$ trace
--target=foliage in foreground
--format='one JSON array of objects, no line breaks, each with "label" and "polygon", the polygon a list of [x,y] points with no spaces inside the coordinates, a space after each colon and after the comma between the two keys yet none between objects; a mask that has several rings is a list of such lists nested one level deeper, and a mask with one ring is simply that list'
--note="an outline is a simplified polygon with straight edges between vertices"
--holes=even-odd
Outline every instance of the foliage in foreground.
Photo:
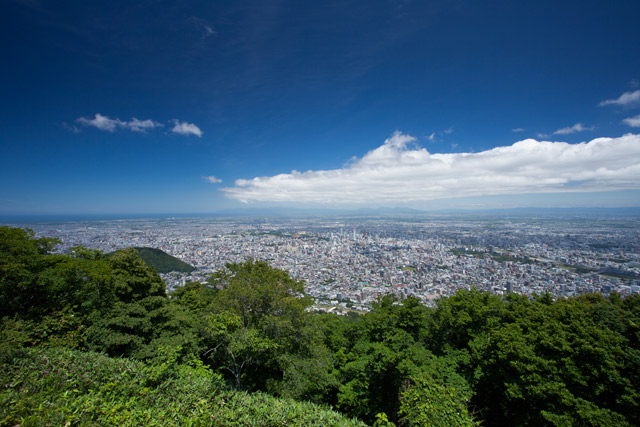
[{"label": "foliage in foreground", "polygon": [[474,392],[471,402],[486,425],[560,426],[623,426],[640,425],[640,296],[632,295],[623,299],[616,293],[607,298],[599,294],[587,294],[572,298],[553,300],[548,294],[533,299],[513,294],[503,297],[472,290],[462,291],[440,302],[434,313],[431,333],[433,350],[438,353],[462,356],[465,361],[459,368]]},{"label": "foliage in foreground", "polygon": [[168,351],[165,360],[152,365],[126,359],[110,358],[102,354],[64,349],[31,348],[15,350],[3,354],[0,366],[0,425],[20,425],[25,427],[37,425],[156,426],[176,425],[193,426],[282,426],[364,426],[359,422],[346,419],[340,414],[313,404],[280,399],[261,393],[247,393],[221,390],[222,382],[218,376],[195,361],[189,364],[175,364],[175,352]]}]

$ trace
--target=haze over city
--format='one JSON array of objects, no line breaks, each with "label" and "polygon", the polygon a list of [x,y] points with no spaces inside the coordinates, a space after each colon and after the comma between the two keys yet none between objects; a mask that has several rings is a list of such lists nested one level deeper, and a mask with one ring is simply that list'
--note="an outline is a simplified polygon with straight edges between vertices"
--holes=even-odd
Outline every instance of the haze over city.
[{"label": "haze over city", "polygon": [[15,0],[3,3],[0,108],[2,113],[0,215],[58,214],[209,213],[241,208],[341,208],[488,209],[522,207],[627,207],[640,205],[640,31],[637,24],[640,8],[638,1],[590,2],[355,1],[351,2],[66,2]]}]

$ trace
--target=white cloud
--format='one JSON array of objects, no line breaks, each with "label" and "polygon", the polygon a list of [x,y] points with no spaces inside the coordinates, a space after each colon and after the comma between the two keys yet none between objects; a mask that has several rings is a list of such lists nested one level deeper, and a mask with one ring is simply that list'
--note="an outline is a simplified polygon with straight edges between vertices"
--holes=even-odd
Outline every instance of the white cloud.
[{"label": "white cloud", "polygon": [[622,94],[619,98],[615,99],[611,99],[603,101],[599,104],[600,106],[613,105],[627,106],[635,104],[640,102],[640,90],[637,90],[633,92],[626,92]]},{"label": "white cloud", "polygon": [[512,129],[512,132],[522,132],[526,129],[520,128],[516,128]]},{"label": "white cloud", "polygon": [[407,143],[416,141],[413,137],[396,132],[379,147],[339,169],[284,173],[280,175],[237,180],[234,186],[221,189],[227,197],[243,201],[292,202],[341,206],[372,204],[377,205],[395,205],[406,202],[415,203],[438,199],[507,194],[602,191],[640,188],[640,135],[629,134],[618,138],[600,138],[577,144],[529,139],[478,153],[446,153],[432,154],[422,147],[408,148]]},{"label": "white cloud", "polygon": [[62,125],[63,128],[73,133],[80,133],[80,129],[76,126],[74,125],[70,125],[66,122],[63,122]]},{"label": "white cloud", "polygon": [[132,118],[132,120],[124,124],[124,128],[125,127],[133,131],[140,132],[145,132],[156,127],[162,127],[163,125],[150,119],[144,120],[139,120],[136,118]]},{"label": "white cloud", "polygon": [[107,116],[103,116],[98,112],[93,119],[88,119],[83,117],[76,119],[76,123],[86,126],[91,126],[101,130],[113,132],[118,128],[122,128],[144,133],[148,130],[158,127],[162,127],[163,125],[150,119],[142,120],[133,117],[128,123],[117,118],[116,119],[112,119]]},{"label": "white cloud", "polygon": [[[136,132],[144,133],[155,128],[163,127],[164,125],[151,119],[141,120],[133,118],[129,121],[123,121],[117,118],[113,119],[107,116],[97,113],[93,119],[88,119],[83,117],[76,119],[75,122],[81,125],[94,127],[101,130],[113,132],[119,129],[127,129]],[[174,119],[170,121],[174,124],[170,131],[182,135],[194,135],[201,137],[203,133],[199,127],[194,124]],[[68,125],[62,124],[68,129],[75,132],[77,128],[73,128]]]},{"label": "white cloud", "polygon": [[556,130],[553,134],[556,135],[563,135],[575,133],[577,132],[588,131],[594,130],[594,127],[586,127],[581,124],[581,123],[577,123],[571,127],[567,127]]},{"label": "white cloud", "polygon": [[624,123],[632,127],[640,127],[640,114],[634,117],[630,117],[623,120]]},{"label": "white cloud", "polygon": [[172,132],[183,135],[195,135],[201,137],[203,133],[199,127],[194,124],[185,122],[181,122],[175,119],[173,120],[175,126],[171,130]]},{"label": "white cloud", "polygon": [[222,181],[222,180],[217,178],[214,176],[202,176],[203,180],[209,183],[221,183]]},{"label": "white cloud", "polygon": [[187,21],[193,24],[198,31],[200,32],[202,39],[206,39],[207,37],[212,36],[217,34],[216,32],[208,22],[207,20],[197,17],[193,17],[187,20]]},{"label": "white cloud", "polygon": [[91,126],[101,130],[103,130],[111,132],[115,131],[117,127],[125,125],[124,123],[118,119],[112,119],[107,116],[104,116],[98,113],[97,113],[93,119],[88,119],[83,117],[76,119],[76,122],[85,126]]},{"label": "white cloud", "polygon": [[428,141],[433,141],[431,142],[435,141],[435,132],[434,132],[427,137],[430,140]]},{"label": "white cloud", "polygon": [[452,133],[453,133],[453,126],[450,126],[450,127],[442,132],[443,134],[448,135]]}]

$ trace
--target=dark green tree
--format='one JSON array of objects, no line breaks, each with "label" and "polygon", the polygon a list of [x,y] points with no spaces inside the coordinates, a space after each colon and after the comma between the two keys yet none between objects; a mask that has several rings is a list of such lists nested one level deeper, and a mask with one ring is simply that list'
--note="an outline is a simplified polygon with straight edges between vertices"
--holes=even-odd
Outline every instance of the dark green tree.
[{"label": "dark green tree", "polygon": [[[403,393],[409,393],[404,401],[404,415],[409,426],[427,405],[426,396],[430,393],[433,398],[436,392],[445,394],[453,390],[461,390],[461,398],[455,401],[464,407],[468,393],[462,396],[462,391],[467,389],[466,381],[455,372],[455,361],[446,360],[436,356],[425,347],[424,342],[429,341],[428,328],[431,314],[429,310],[412,297],[401,302],[392,296],[384,296],[373,305],[371,312],[364,315],[360,321],[345,323],[343,339],[330,335],[333,348],[339,347],[336,352],[339,386],[336,397],[338,407],[352,416],[356,416],[370,423],[375,422],[379,413],[383,413],[394,423],[402,422],[400,410],[403,404]],[[436,366],[446,366],[451,375],[440,375],[439,380],[439,390],[425,389],[424,382],[427,374],[437,371]]]},{"label": "dark green tree", "polygon": [[48,297],[51,292],[40,280],[40,275],[46,275],[47,270],[59,261],[59,257],[50,256],[51,251],[59,241],[47,238],[35,238],[35,234],[32,230],[2,226],[0,230],[0,317],[19,315],[21,317],[38,316],[49,311],[49,304]]},{"label": "dark green tree", "polygon": [[191,314],[184,308],[167,298],[164,283],[158,274],[141,260],[133,248],[114,252],[107,258],[111,280],[112,304],[108,307],[93,312],[87,334],[91,350],[104,351],[109,355],[131,357],[143,360],[157,357],[164,347],[180,347],[182,356],[197,352],[196,322]]},{"label": "dark green tree", "polygon": [[599,295],[589,295],[550,302],[543,298],[531,300],[521,296],[510,295],[502,324],[488,331],[486,343],[473,349],[475,371],[473,403],[482,409],[482,417],[491,425],[501,425],[505,423],[536,426],[553,425],[637,425],[639,396],[637,387],[638,365],[633,362],[633,349],[627,346],[624,337],[615,331],[625,321],[615,315],[606,299]]},{"label": "dark green tree", "polygon": [[431,363],[424,366],[418,374],[409,379],[409,385],[401,394],[400,418],[399,425],[406,426],[444,427],[453,426],[470,427],[480,425],[473,418],[468,409],[471,392],[465,380],[456,373],[451,364],[447,363],[446,359],[434,358]]},{"label": "dark green tree", "polygon": [[210,306],[210,313],[207,318],[208,346],[207,354],[212,358],[213,364],[220,367],[224,373],[230,376],[236,387],[248,389],[266,389],[268,384],[282,380],[284,368],[288,357],[293,354],[301,354],[307,343],[300,331],[306,326],[308,319],[307,309],[311,304],[311,299],[305,295],[303,282],[292,279],[286,272],[270,267],[266,262],[248,261],[243,263],[227,264],[226,269],[215,274],[211,278],[208,285],[218,289]]}]

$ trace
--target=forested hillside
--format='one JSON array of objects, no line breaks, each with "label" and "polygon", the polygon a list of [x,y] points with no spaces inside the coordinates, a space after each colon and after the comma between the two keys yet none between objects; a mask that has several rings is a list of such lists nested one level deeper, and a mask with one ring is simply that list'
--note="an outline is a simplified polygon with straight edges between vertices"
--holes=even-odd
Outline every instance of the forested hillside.
[{"label": "forested hillside", "polygon": [[119,251],[110,256],[78,246],[68,255],[52,254],[56,240],[36,238],[31,231],[0,226],[0,425],[179,425],[311,425],[374,425],[473,426],[625,426],[640,425],[640,297],[591,294],[556,301],[546,294],[533,299],[513,294],[501,296],[470,290],[440,300],[433,310],[411,298],[401,301],[381,296],[368,314],[340,316],[310,312],[311,300],[304,293],[304,284],[263,262],[247,260],[214,274],[207,284],[190,283],[167,296],[161,278],[139,258],[134,249]]},{"label": "forested hillside", "polygon": [[146,247],[134,247],[139,257],[148,265],[154,268],[159,273],[168,273],[173,271],[186,272],[191,272],[195,270],[195,268],[179,259],[170,255],[159,249]]}]

